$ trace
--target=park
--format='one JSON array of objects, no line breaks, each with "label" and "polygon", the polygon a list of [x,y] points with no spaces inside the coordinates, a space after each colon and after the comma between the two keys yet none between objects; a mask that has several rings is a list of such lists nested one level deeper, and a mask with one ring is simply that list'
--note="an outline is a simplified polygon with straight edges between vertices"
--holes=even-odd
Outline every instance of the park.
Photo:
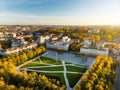
[{"label": "park", "polygon": [[[46,75],[46,76],[54,78],[60,80],[61,83],[66,85],[67,86],[67,89],[69,85],[70,88],[73,88],[81,77],[82,77],[82,75],[86,72],[87,68],[88,67],[77,64],[73,64],[68,62],[62,61],[56,61],[56,60],[44,57],[39,57],[41,58],[37,58],[33,61],[27,64],[20,68],[20,70],[34,71],[39,73],[42,74]],[[69,84],[67,85],[65,84]]]}]

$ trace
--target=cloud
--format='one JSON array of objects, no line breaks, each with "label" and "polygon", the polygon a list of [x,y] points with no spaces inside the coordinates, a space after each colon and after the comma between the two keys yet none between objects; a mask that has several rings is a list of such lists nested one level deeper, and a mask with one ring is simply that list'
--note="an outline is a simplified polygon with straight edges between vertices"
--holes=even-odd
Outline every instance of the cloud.
[{"label": "cloud", "polygon": [[64,19],[70,19],[72,17],[68,17],[56,16],[44,16],[34,15],[20,14],[6,13],[0,13],[0,17],[12,17],[21,18],[25,18],[36,19],[40,19],[44,18],[42,19],[46,18],[51,19],[56,19],[58,18],[61,19],[59,18]]}]

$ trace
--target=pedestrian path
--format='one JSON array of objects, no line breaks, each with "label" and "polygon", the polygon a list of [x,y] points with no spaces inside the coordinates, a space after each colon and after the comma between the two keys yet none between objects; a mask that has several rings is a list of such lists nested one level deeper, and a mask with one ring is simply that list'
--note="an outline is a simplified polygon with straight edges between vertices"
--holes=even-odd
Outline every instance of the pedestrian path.
[{"label": "pedestrian path", "polygon": [[[36,72],[45,73],[58,73],[59,75],[59,73],[63,74],[65,82],[67,89],[65,90],[72,90],[75,88],[71,88],[69,82],[67,75],[68,74],[81,74],[79,75],[84,74],[84,73],[79,72],[67,71],[66,65],[67,66],[71,66],[83,68],[87,68],[85,67],[81,65],[82,66],[75,64],[73,64],[65,63],[65,61],[61,61],[61,64],[56,65],[58,64],[53,64],[43,63],[41,59],[40,58],[40,56],[39,56],[35,58],[27,62],[26,62],[23,64],[17,67],[17,69],[22,70],[32,71]],[[54,67],[52,68],[57,67],[63,67],[63,70],[61,71],[54,70],[56,71],[52,70],[54,71],[52,71],[48,69],[49,70],[45,69],[47,70],[42,70],[43,67],[44,68],[51,68]],[[22,67],[27,64],[29,63],[33,63],[37,65],[35,66],[30,66],[23,68]],[[41,61],[39,62],[35,62],[36,59],[38,59]],[[40,68],[41,70],[37,70]],[[44,66],[45,65],[47,66]]]},{"label": "pedestrian path", "polygon": [[72,89],[69,84],[69,82],[67,77],[67,73],[66,70],[67,72],[66,68],[65,63],[63,60],[62,62],[64,69],[64,77],[67,88],[66,90],[72,90]]}]

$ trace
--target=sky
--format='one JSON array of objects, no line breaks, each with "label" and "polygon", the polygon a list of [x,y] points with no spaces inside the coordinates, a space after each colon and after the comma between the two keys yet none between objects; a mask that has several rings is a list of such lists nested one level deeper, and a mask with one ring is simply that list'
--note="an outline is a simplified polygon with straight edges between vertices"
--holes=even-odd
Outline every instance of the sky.
[{"label": "sky", "polygon": [[120,0],[0,0],[0,24],[4,25],[5,24],[15,25],[18,24],[33,24],[52,25],[120,25]]}]

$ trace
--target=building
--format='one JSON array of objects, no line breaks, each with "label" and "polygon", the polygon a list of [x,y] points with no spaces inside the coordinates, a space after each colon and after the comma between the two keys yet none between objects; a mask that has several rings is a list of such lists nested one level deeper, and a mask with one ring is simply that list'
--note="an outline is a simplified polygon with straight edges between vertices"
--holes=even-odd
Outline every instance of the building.
[{"label": "building", "polygon": [[78,39],[72,39],[72,41],[71,39],[72,43],[80,43],[80,40]]},{"label": "building", "polygon": [[64,36],[63,38],[62,36],[62,42],[65,43],[70,43],[70,41],[71,39],[67,37],[69,36]]},{"label": "building", "polygon": [[88,30],[88,33],[99,34],[100,32],[99,28],[98,30]]},{"label": "building", "polygon": [[26,45],[28,42],[27,42],[23,39],[13,39],[12,42],[11,47],[18,47]]},{"label": "building", "polygon": [[3,32],[0,32],[0,37],[4,37],[4,36]]},{"label": "building", "polygon": [[104,43],[106,42],[101,41],[97,41],[95,42],[96,46],[97,49],[104,48]]},{"label": "building", "polygon": [[61,42],[50,42],[52,43],[47,43],[46,47],[49,48],[54,49],[58,49],[64,51],[68,51],[69,49],[70,44]]},{"label": "building", "polygon": [[61,41],[55,41],[48,43],[47,43],[46,47],[49,48],[54,49],[58,49],[64,51],[68,51],[69,50],[70,42],[70,38],[67,37],[69,36],[64,36],[66,37],[63,37]]},{"label": "building", "polygon": [[83,47],[87,48],[90,47],[93,41],[93,39],[88,37],[85,37],[83,40]]},{"label": "building", "polygon": [[37,41],[39,42],[37,43],[44,44],[46,43],[49,42],[50,38],[51,37],[47,35],[43,35],[39,37]]},{"label": "building", "polygon": [[94,56],[101,55],[108,56],[109,52],[109,49],[108,48],[98,49],[93,48],[95,49],[91,48],[86,48],[82,47],[80,48],[80,52],[81,54],[94,55]]},{"label": "building", "polygon": [[4,38],[0,38],[0,41],[4,41],[6,39]]},{"label": "building", "polygon": [[19,53],[21,51],[28,49],[36,48],[37,47],[37,43],[31,43],[29,44],[28,44],[24,46],[11,48],[5,49],[5,50],[1,48],[0,51],[0,55],[6,55],[14,53]]}]

